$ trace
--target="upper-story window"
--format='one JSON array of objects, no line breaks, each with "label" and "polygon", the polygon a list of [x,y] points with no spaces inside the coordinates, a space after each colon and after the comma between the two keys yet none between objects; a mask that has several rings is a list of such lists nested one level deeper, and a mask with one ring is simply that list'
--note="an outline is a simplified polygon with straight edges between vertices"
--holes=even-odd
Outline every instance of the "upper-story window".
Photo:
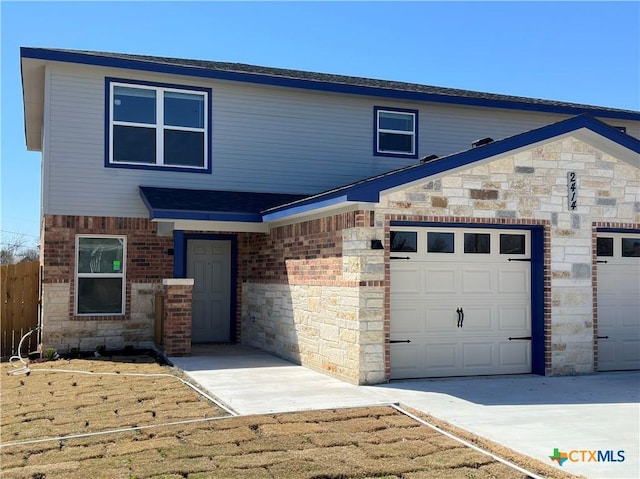
[{"label": "upper-story window", "polygon": [[183,87],[153,83],[133,83],[121,80],[107,79],[107,86],[109,103],[107,119],[108,137],[107,165],[135,168],[158,168],[176,170],[209,172],[210,168],[209,152],[210,144],[210,89]]},{"label": "upper-story window", "polygon": [[413,110],[379,107],[374,107],[375,126],[374,139],[375,137],[374,155],[381,156],[391,156],[417,158],[417,138],[418,110]]}]

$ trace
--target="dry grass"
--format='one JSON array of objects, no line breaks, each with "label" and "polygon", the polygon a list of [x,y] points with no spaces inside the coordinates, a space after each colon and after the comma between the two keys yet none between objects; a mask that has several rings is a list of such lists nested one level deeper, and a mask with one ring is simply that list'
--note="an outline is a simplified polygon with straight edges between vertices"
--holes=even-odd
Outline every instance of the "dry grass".
[{"label": "dry grass", "polygon": [[[134,426],[159,426],[135,431],[3,447],[1,453],[2,479],[102,478],[229,479],[293,478],[310,479],[374,478],[401,479],[436,478],[469,479],[522,479],[526,476],[407,417],[390,407],[381,407],[228,418],[187,424],[162,425],[182,420],[221,416],[225,413],[176,380],[169,378],[136,378],[100,375],[86,376],[74,373],[35,372],[28,376],[7,376],[8,364],[2,366],[2,443],[6,443]],[[38,364],[34,368],[60,368],[90,370],[104,373],[108,371],[158,373],[173,372],[148,360],[134,362],[74,361]],[[505,450],[513,461],[540,474],[559,479],[573,477],[545,465]],[[482,442],[483,447],[496,448],[493,444]]]}]

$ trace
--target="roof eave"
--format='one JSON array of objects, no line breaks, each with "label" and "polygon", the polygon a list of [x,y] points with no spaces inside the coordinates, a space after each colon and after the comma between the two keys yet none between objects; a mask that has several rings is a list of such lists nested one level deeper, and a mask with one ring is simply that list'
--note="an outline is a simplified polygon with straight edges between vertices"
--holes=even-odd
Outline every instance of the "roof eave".
[{"label": "roof eave", "polygon": [[611,118],[636,121],[640,121],[640,112],[617,110],[578,105],[574,106],[549,104],[503,99],[480,98],[375,87],[297,78],[282,77],[257,73],[226,71],[194,66],[112,57],[102,55],[37,48],[22,47],[20,57],[53,61],[163,73],[269,85],[302,89],[326,91],[338,93],[373,96],[407,100],[443,103],[473,106],[575,115],[586,113],[603,118]]},{"label": "roof eave", "polygon": [[24,126],[25,140],[28,151],[42,151],[42,130],[44,122],[44,106],[45,62],[22,57],[21,60],[21,82],[23,97],[23,104]]}]

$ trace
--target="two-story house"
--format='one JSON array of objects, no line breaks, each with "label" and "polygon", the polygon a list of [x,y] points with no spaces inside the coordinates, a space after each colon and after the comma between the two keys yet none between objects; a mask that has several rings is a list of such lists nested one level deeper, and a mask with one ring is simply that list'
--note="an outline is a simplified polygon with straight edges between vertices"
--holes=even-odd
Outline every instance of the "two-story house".
[{"label": "two-story house", "polygon": [[640,368],[640,112],[380,80],[216,62],[58,49],[22,48],[21,57],[27,149],[42,152],[42,346],[59,350],[156,346],[169,356],[190,354],[192,344],[242,342],[357,384],[376,383],[396,378],[525,373],[568,374]]}]

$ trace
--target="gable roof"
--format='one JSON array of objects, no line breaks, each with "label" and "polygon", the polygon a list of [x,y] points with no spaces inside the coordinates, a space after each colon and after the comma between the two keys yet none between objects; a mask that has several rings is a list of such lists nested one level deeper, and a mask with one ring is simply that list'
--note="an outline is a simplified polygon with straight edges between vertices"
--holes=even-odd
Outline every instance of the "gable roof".
[{"label": "gable roof", "polygon": [[580,115],[556,123],[461,152],[449,155],[430,162],[408,166],[343,186],[284,205],[274,207],[263,211],[263,221],[274,221],[303,214],[308,214],[322,208],[333,207],[351,202],[377,203],[382,192],[441,174],[469,167],[473,163],[486,159],[507,154],[512,155],[520,150],[532,148],[536,144],[571,135],[626,161],[640,169],[640,140],[618,130],[588,115]]},{"label": "gable roof", "polygon": [[640,112],[636,111],[566,102],[466,90],[411,83],[269,67],[244,64],[118,53],[60,49],[52,49],[21,47],[21,57],[23,64],[23,86],[25,82],[24,59],[62,62],[174,74],[207,78],[272,85],[286,87],[402,99],[521,110],[575,115],[586,113],[601,117],[640,121]]}]

